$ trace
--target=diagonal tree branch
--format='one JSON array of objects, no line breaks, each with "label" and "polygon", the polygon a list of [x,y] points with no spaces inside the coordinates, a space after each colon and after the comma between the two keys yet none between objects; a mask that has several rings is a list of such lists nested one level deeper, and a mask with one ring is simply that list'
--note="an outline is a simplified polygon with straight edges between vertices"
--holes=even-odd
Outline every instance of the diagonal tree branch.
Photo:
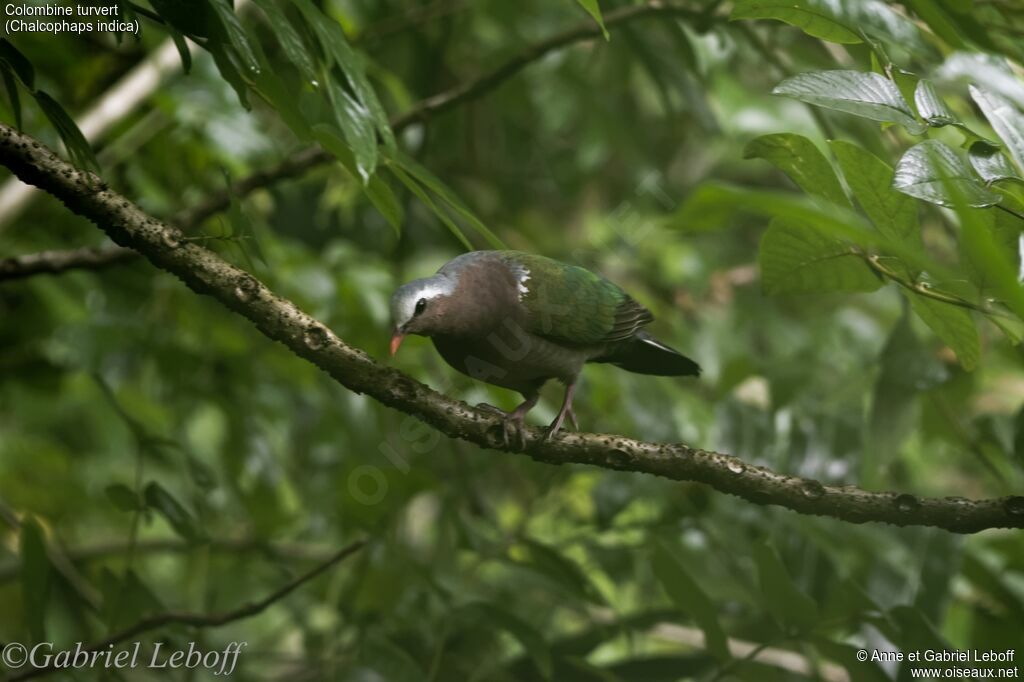
[{"label": "diagonal tree branch", "polygon": [[[392,129],[397,133],[414,124],[424,122],[433,116],[485,95],[529,65],[551,52],[579,42],[599,38],[602,31],[592,19],[531,45],[491,71],[417,103],[406,112],[391,119]],[[240,179],[229,188],[211,194],[196,206],[178,215],[173,221],[183,229],[188,230],[229,206],[233,197],[242,197],[286,179],[299,176],[313,168],[330,162],[334,157],[319,147],[310,147],[295,152],[272,166]],[[108,246],[45,252],[0,260],[0,280],[18,279],[42,273],[53,274],[72,269],[100,269],[126,262],[134,258],[134,253]],[[645,4],[626,7],[605,14],[605,27],[611,29],[641,18],[657,16],[685,18],[695,22],[709,19],[702,12],[666,4],[658,0],[650,0]]]},{"label": "diagonal tree branch", "polygon": [[[102,650],[117,644],[135,638],[137,635],[170,625],[185,625],[193,627],[216,627],[257,615],[301,586],[320,575],[359,550],[365,545],[365,541],[356,541],[341,549],[324,562],[294,579],[258,601],[247,603],[231,611],[220,613],[207,614],[171,611],[150,616],[102,640],[82,648],[89,652]],[[8,678],[10,682],[29,679],[49,674],[58,668],[54,665],[32,668],[21,674]]]},{"label": "diagonal tree branch", "polygon": [[[175,275],[196,292],[208,295],[253,322],[262,333],[318,367],[346,387],[432,425],[446,435],[490,448],[519,451],[503,446],[500,419],[434,391],[397,370],[379,364],[362,351],[343,342],[324,325],[266,287],[262,282],[203,247],[184,239],[179,229],[153,218],[91,174],[76,169],[33,138],[0,123],[0,162],[22,179],[56,196],[72,211],[92,221],[119,244],[139,251],[158,267]],[[675,480],[700,482],[757,504],[782,506],[806,514],[828,516],[855,523],[872,521],[902,525],[926,525],[964,533],[999,527],[1024,528],[1024,495],[980,500],[917,497],[909,493],[872,492],[850,486],[825,486],[817,481],[786,475],[746,463],[735,457],[678,444],[663,444],[640,441],[616,435],[576,433],[545,441],[543,430],[528,429],[524,452],[536,460],[554,464],[577,463],[619,470],[649,473]]]}]

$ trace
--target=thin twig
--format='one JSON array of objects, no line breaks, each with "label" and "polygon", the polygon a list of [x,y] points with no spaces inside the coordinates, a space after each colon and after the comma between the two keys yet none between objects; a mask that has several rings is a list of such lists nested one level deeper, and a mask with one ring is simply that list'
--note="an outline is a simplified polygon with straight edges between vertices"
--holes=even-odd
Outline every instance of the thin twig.
[{"label": "thin twig", "polygon": [[[251,602],[231,611],[217,614],[201,614],[189,612],[167,612],[147,617],[134,624],[104,639],[82,648],[90,652],[105,649],[113,645],[133,638],[140,634],[170,625],[185,625],[193,627],[216,627],[257,615],[274,603],[282,599],[299,587],[320,575],[360,549],[365,545],[365,541],[356,541],[340,550],[323,563],[279,588],[259,601]],[[53,672],[57,668],[51,665],[30,670],[8,679],[12,682],[38,677]]]},{"label": "thin twig", "polygon": [[1015,316],[956,295],[936,290],[922,282],[916,282],[902,275],[882,264],[880,256],[866,254],[862,252],[855,251],[868,265],[871,269],[881,276],[918,295],[952,305],[995,317],[1014,318]]}]

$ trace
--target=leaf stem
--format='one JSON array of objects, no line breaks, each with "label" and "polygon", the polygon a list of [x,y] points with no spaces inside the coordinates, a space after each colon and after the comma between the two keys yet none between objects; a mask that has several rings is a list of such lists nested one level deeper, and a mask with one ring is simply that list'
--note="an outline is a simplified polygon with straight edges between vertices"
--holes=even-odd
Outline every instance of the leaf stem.
[{"label": "leaf stem", "polygon": [[858,251],[853,252],[863,258],[867,265],[877,274],[918,295],[942,302],[978,312],[985,315],[1009,318],[1014,317],[1009,314],[959,296],[936,290],[925,283],[911,280],[881,263],[882,257],[876,254],[868,254]]}]

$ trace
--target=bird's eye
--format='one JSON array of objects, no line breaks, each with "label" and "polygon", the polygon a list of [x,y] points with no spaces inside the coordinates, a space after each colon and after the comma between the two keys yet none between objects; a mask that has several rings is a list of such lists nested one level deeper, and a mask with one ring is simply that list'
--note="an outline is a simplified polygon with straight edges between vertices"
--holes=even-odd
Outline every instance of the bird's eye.
[{"label": "bird's eye", "polygon": [[426,308],[427,302],[426,298],[422,298],[417,301],[415,306],[414,315],[419,315]]}]

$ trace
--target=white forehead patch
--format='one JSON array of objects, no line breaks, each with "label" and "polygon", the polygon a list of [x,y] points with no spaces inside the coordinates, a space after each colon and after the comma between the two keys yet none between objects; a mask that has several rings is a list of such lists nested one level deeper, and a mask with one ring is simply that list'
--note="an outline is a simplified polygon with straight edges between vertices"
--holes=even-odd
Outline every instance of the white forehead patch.
[{"label": "white forehead patch", "polygon": [[433,277],[409,282],[398,289],[392,298],[391,305],[392,320],[396,327],[400,327],[408,323],[414,316],[417,303],[422,299],[429,301],[440,296],[449,295],[454,291],[454,282],[448,277],[441,275],[436,275]]}]

